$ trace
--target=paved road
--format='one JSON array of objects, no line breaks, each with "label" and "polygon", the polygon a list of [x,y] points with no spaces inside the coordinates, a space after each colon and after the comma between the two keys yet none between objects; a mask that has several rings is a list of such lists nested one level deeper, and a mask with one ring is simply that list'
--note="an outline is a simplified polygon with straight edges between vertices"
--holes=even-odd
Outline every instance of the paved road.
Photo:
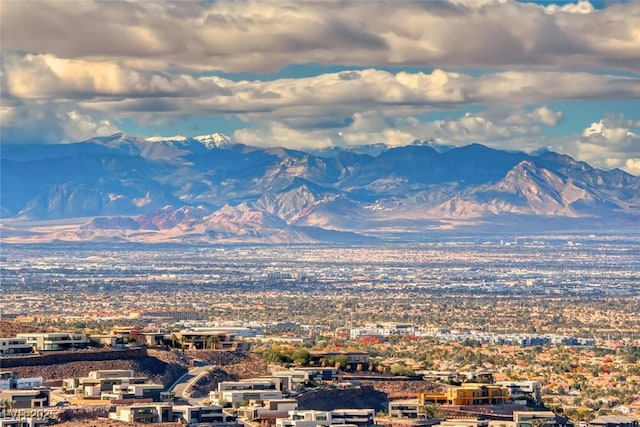
[{"label": "paved road", "polygon": [[191,398],[191,388],[199,379],[208,374],[211,369],[213,369],[213,365],[208,364],[195,367],[190,370],[176,381],[169,389],[169,391],[173,391],[176,397],[187,401],[192,405],[200,404],[205,398]]}]

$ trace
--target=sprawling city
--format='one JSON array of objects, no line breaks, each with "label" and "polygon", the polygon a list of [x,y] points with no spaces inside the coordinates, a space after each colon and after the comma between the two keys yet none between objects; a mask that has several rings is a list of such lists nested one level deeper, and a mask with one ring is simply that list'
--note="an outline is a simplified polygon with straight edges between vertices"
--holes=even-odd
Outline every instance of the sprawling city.
[{"label": "sprawling city", "polygon": [[632,423],[640,414],[640,246],[640,236],[563,235],[521,236],[479,236],[443,235],[431,242],[371,246],[267,245],[174,246],[57,244],[4,246],[1,264],[3,291],[0,302],[2,380],[4,413],[27,417],[36,425],[57,421],[97,423],[101,419],[143,423],[175,421],[226,426],[300,425],[495,425],[507,423],[557,425]]}]

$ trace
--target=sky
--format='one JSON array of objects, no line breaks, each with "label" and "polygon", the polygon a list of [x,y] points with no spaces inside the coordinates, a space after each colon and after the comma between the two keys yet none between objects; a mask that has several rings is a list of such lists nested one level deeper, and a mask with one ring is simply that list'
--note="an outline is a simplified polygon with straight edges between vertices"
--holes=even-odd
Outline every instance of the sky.
[{"label": "sky", "polygon": [[532,152],[547,148],[606,169],[619,168],[640,176],[640,1],[519,2],[510,0],[388,1],[134,1],[0,0],[1,96],[0,136],[2,144],[45,144],[79,141],[120,132],[143,137],[224,133],[236,142],[257,146],[279,146],[303,149],[381,143],[399,147],[420,139],[434,145],[455,146],[479,143],[496,148]]}]

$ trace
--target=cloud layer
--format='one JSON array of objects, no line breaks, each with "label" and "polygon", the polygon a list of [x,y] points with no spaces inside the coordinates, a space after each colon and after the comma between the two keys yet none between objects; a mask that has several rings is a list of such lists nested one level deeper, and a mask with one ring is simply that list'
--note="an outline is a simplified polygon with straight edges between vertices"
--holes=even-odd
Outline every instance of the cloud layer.
[{"label": "cloud layer", "polygon": [[640,3],[613,4],[602,10],[596,10],[587,2],[559,7],[553,5],[541,6],[529,3],[440,1],[418,2],[264,2],[260,1],[172,2],[108,2],[63,0],[39,2],[37,8],[28,2],[4,2],[2,17],[3,50],[31,52],[47,52],[57,57],[71,59],[119,59],[133,68],[239,72],[250,71],[273,71],[292,63],[315,63],[362,66],[405,65],[436,67],[550,67],[554,69],[605,68],[636,70],[640,69]]},{"label": "cloud layer", "polygon": [[[510,0],[402,2],[343,2],[181,1],[177,2],[44,0],[35,7],[29,2],[3,2],[0,26],[2,41],[2,83],[1,133],[3,143],[75,141],[114,132],[122,121],[132,121],[143,129],[146,123],[177,121],[194,116],[238,118],[245,123],[232,136],[246,144],[314,147],[382,142],[398,146],[423,138],[448,146],[479,142],[496,147],[527,150],[549,147],[604,167],[622,167],[640,173],[640,143],[637,136],[640,117],[609,116],[570,135],[549,134],[548,128],[562,126],[566,112],[548,105],[564,101],[640,100],[640,2],[611,3],[597,10],[587,0],[565,5],[521,3]],[[242,73],[274,72],[293,64],[319,64],[339,67],[342,71],[293,77],[280,73],[274,78],[246,78]]]}]

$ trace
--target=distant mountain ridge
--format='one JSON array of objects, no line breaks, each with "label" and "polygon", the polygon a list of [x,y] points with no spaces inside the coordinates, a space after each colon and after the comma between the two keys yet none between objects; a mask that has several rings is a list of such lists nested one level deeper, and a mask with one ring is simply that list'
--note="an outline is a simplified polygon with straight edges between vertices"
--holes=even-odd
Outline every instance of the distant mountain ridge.
[{"label": "distant mountain ridge", "polygon": [[465,227],[485,230],[510,228],[534,231],[574,225],[583,229],[630,228],[640,223],[640,178],[618,170],[605,171],[554,152],[531,154],[498,150],[475,144],[457,148],[435,147],[428,140],[401,147],[390,147],[383,144],[307,152],[282,148],[260,148],[237,144],[221,133],[190,138],[185,136],[140,138],[119,133],[106,137],[97,137],[81,143],[36,146],[2,145],[1,215],[0,232],[6,242],[32,242],[56,240],[104,240],[154,242],[296,242],[368,240],[398,234],[410,239],[435,230]]}]

